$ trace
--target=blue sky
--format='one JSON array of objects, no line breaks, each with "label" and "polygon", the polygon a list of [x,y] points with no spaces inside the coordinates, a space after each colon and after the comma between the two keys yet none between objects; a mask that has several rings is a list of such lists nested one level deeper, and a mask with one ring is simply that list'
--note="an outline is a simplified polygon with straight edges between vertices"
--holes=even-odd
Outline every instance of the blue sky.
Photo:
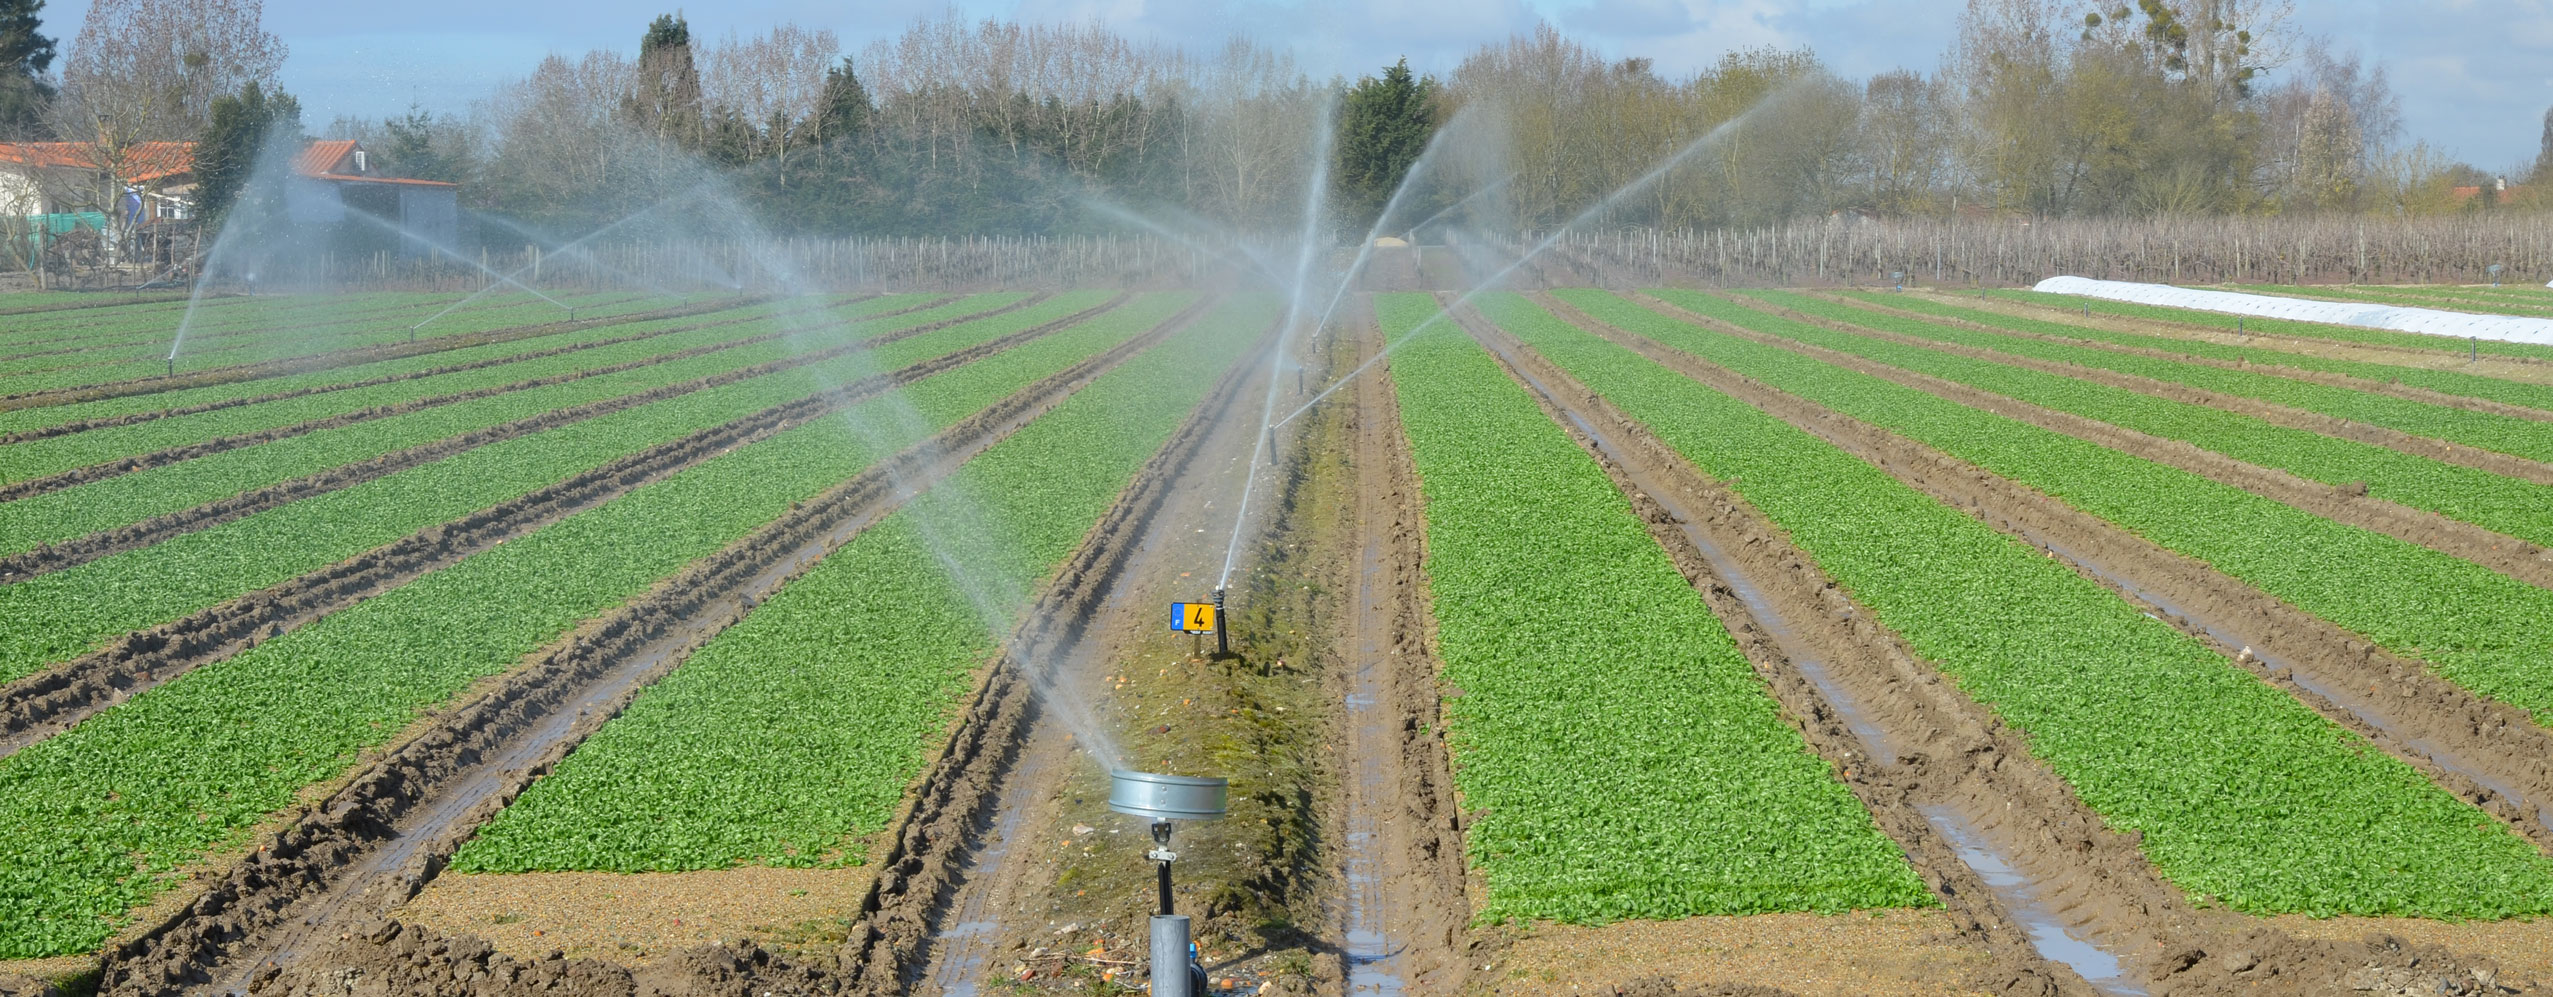
[{"label": "blue sky", "polygon": [[[955,7],[971,15],[1062,21],[1098,20],[1128,33],[1203,48],[1239,31],[1290,49],[1315,73],[1361,73],[1405,55],[1420,69],[1446,70],[1473,48],[1546,20],[1616,56],[1645,56],[1672,70],[1707,63],[1731,47],[1810,45],[1840,72],[1856,77],[1901,66],[1932,70],[1949,43],[1960,0],[1184,0],[966,0]],[[416,103],[437,111],[459,109],[505,77],[523,75],[543,54],[606,47],[633,49],[642,26],[663,7],[594,0],[437,0],[412,7],[327,0],[266,0],[266,22],[293,50],[282,76],[316,126],[342,113],[378,118]],[[2553,104],[2553,0],[2386,2],[2375,0],[2299,0],[2290,28],[2388,65],[2404,105],[2406,133],[2489,170],[2533,160],[2546,105]],[[949,6],[942,0],[733,0],[685,9],[697,35],[750,34],[782,21],[835,29],[851,51]],[[45,21],[68,48],[87,0],[49,0]]]}]

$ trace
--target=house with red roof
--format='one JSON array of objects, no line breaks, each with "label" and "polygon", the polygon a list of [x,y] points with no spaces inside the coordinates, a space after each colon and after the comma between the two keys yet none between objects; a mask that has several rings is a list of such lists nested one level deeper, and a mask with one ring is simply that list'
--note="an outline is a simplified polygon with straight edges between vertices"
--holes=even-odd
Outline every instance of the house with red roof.
[{"label": "house with red roof", "polygon": [[[0,143],[0,215],[43,216],[57,233],[72,227],[103,228],[108,210],[116,211],[137,233],[173,227],[193,218],[194,142],[137,143],[110,168],[94,143]],[[286,185],[287,207],[294,222],[338,228],[336,243],[393,249],[401,257],[423,256],[454,244],[457,226],[457,184],[392,177],[375,170],[370,154],[352,139],[308,142],[291,163],[294,180]],[[121,204],[101,203],[104,193],[122,186]]]},{"label": "house with red roof", "polygon": [[287,207],[295,222],[339,225],[346,242],[389,248],[402,258],[425,256],[455,247],[458,226],[457,185],[448,182],[392,177],[376,171],[368,151],[352,140],[311,141],[295,158],[292,171],[300,181],[287,186]]}]

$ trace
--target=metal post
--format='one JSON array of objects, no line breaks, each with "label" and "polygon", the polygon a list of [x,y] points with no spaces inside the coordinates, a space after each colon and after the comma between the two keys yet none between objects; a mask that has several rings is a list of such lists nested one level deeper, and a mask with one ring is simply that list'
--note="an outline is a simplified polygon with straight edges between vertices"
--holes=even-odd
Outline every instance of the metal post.
[{"label": "metal post", "polygon": [[1158,847],[1149,854],[1157,862],[1158,914],[1166,916],[1173,914],[1172,897],[1171,861],[1175,854],[1168,851],[1168,844],[1172,826],[1168,820],[1156,820],[1152,825],[1152,833]]},{"label": "metal post", "polygon": [[1201,997],[1192,993],[1188,956],[1190,927],[1187,915],[1155,915],[1150,920],[1150,976],[1152,997]]},{"label": "metal post", "polygon": [[1218,645],[1218,656],[1229,655],[1228,629],[1226,619],[1226,590],[1218,587],[1214,592],[1215,612],[1215,633]]}]

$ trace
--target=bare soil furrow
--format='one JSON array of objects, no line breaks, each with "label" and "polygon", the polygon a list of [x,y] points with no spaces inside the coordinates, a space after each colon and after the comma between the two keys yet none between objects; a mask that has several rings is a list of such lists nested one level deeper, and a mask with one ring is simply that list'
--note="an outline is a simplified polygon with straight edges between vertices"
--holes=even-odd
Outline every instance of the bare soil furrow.
[{"label": "bare soil furrow", "polygon": [[752,299],[710,301],[632,314],[534,324],[409,342],[348,349],[309,356],[191,371],[183,375],[154,377],[0,396],[0,411],[65,404],[209,386],[449,351],[456,349],[629,323],[680,318],[754,304]]},{"label": "bare soil furrow", "polygon": [[[1908,485],[2009,535],[2037,545],[2083,574],[2224,653],[2229,659],[2390,753],[2544,847],[2553,842],[2538,806],[2516,804],[2494,784],[2542,801],[2553,785],[2553,736],[2513,709],[2480,700],[2318,618],[2039,493],[1916,443],[1564,308],[1554,308],[1562,318],[1844,449]],[[2168,993],[2313,993],[2363,965],[2397,965],[2418,947],[2301,941],[2229,911],[2195,910],[2133,850],[2135,836],[2111,833],[2077,801],[2071,821],[2048,826],[2060,848],[2021,852],[2024,873],[2066,889],[2069,878],[2088,875],[2112,889],[2132,887],[2136,907],[2070,906],[2062,914],[2115,918],[2090,930],[2144,943],[2129,950],[2149,954],[2139,968]],[[1997,772],[2040,767],[2015,735],[1926,666],[1890,685],[1871,685],[1861,699],[1876,711],[1900,710],[1914,693],[1956,699],[1988,734],[2012,739]],[[2292,989],[2224,990],[2249,984],[2208,953],[2275,952]],[[2029,818],[2004,800],[1982,795],[1968,802],[1987,835],[2004,835]],[[2441,950],[2420,949],[2429,967],[2453,973],[2459,963]],[[2136,862],[2091,867],[2117,845],[2128,847]],[[1966,755],[1908,751],[1930,764]],[[1867,626],[1868,613],[1852,613],[1853,626]],[[2250,648],[2274,648],[2275,663]],[[2051,787],[2072,796],[2050,772]]]},{"label": "bare soil furrow", "polygon": [[[1761,307],[1790,319],[1841,331],[2064,376],[2154,396],[2248,415],[2273,424],[2384,447],[2540,484],[2553,484],[2553,465],[2252,399],[2104,369],[2050,361],[1930,340],[1810,315],[1748,299],[1750,307]],[[2263,365],[2232,364],[2174,354],[2044,336],[2028,336],[2035,339],[2304,380],[2361,391],[2407,397],[2403,392],[2426,390]],[[2539,421],[2553,421],[2553,413],[2431,392],[2431,396],[2412,400]],[[1920,320],[2015,335],[2026,335],[1918,314],[1887,312]],[[1656,299],[1643,299],[1651,307],[1674,307]],[[1837,298],[1841,304],[1867,305],[1857,300]]]},{"label": "bare soil furrow", "polygon": [[[690,393],[827,360],[919,334],[947,323],[932,323],[927,327],[900,330],[867,339],[618,397],[555,410],[510,423],[458,435],[241,494],[118,529],[105,531],[0,559],[0,585],[67,568],[134,549],[445,458],[478,447]],[[1122,294],[1107,304],[1005,339],[1008,343],[1072,324],[1124,301]],[[625,369],[674,359],[669,356],[620,366]],[[562,381],[609,371],[598,370],[554,379]],[[725,348],[727,344],[684,352],[694,354]]]},{"label": "bare soil furrow", "polygon": [[[1796,340],[1719,323],[1644,296],[1642,303],[1680,318],[1866,374],[2190,472],[2257,494],[2327,519],[2388,535],[2470,561],[2540,587],[2553,589],[2553,555],[2531,543],[2441,515],[2228,457],[2184,441],[2167,439]],[[1985,351],[1954,350],[1962,355],[2041,368]],[[1898,342],[1899,337],[1843,326],[1843,330]],[[2061,365],[2048,364],[2045,371],[2063,376],[2083,376]],[[1786,311],[1786,317],[1815,321]]]},{"label": "bare soil furrow", "polygon": [[[920,779],[906,809],[888,829],[890,843],[842,951],[842,993],[883,997],[914,992],[935,959],[946,957],[955,913],[969,907],[961,894],[997,886],[1005,871],[969,862],[986,847],[996,805],[1015,798],[1024,782],[1019,763],[1040,713],[1033,684],[1058,681],[1051,671],[1089,637],[1089,627],[1169,506],[1179,479],[1211,457],[1201,443],[1219,424],[1258,366],[1247,357],[1234,365],[1150,461],[1044,590],[974,696],[949,744]],[[1253,350],[1253,356],[1273,346],[1274,324]]]},{"label": "bare soil furrow", "polygon": [[[1345,994],[1388,981],[1417,994],[1451,993],[1472,973],[1472,937],[1462,821],[1442,732],[1445,728],[1425,570],[1425,533],[1415,469],[1400,423],[1396,398],[1385,370],[1363,375],[1354,394],[1353,428],[1360,547],[1353,580],[1349,631],[1340,638],[1350,666],[1335,678],[1345,708],[1336,764],[1343,798],[1332,836],[1338,877],[1350,892],[1339,935],[1346,940]],[[1382,351],[1385,343],[1369,312],[1356,318],[1358,364]]]},{"label": "bare soil furrow", "polygon": [[[477,698],[441,713],[427,729],[391,749],[330,797],[291,816],[288,829],[270,836],[170,919],[132,934],[107,952],[100,994],[177,994],[208,981],[250,992],[300,992],[339,980],[342,960],[416,930],[380,920],[437,874],[456,847],[652,683],[767,597],[900,505],[1135,353],[1160,341],[1204,313],[1203,301],[1148,333],[1045,379],[836,487],[551,646]],[[443,947],[409,968],[428,967],[412,993],[433,994],[470,970],[471,946]],[[743,956],[763,980],[801,989],[830,978],[829,968],[784,966],[758,951]]]},{"label": "bare soil furrow", "polygon": [[1132,296],[1123,293],[1091,309],[893,372],[878,374],[657,446],[456,521],[436,526],[324,569],[120,639],[97,651],[0,688],[0,754],[11,753],[139,692],[403,584],[420,575],[695,464],[729,448],[758,440],[836,411],[888,389],[984,357],[1111,309]]},{"label": "bare soil furrow", "polygon": [[[40,439],[103,428],[126,425],[274,401],[420,379],[543,358],[675,334],[760,321],[761,316],[743,315],[715,321],[687,324],[630,335],[579,342],[563,346],[394,375],[176,407],[64,423],[0,435],[0,445]],[[514,384],[471,393],[457,393],[449,397],[454,401],[517,389]],[[903,314],[918,309],[902,309],[867,317],[871,319]],[[741,345],[771,337],[756,337],[722,345]],[[524,387],[537,386],[535,379],[517,383]],[[581,377],[609,371],[580,372]]]},{"label": "bare soil furrow", "polygon": [[[1992,952],[1991,978],[1972,982],[1989,993],[2093,993],[2083,977],[2034,950],[2028,931],[1926,817],[1925,807],[1951,807],[1959,798],[1896,762],[1902,744],[1916,751],[1947,749],[1947,732],[1927,746],[1904,722],[1872,739],[1853,729],[1847,712],[1830,701],[1804,669],[1774,636],[1790,635],[1833,671],[1860,670],[1865,688],[1920,668],[1914,656],[1882,629],[1855,630],[1838,621],[1869,613],[1844,596],[1769,524],[1606,401],[1475,313],[1466,308],[1456,317],[1606,473],[1681,571],[1729,629],[1794,728],[1833,768],[1952,912],[1965,941]],[[1980,762],[2007,802],[2030,801],[2036,826],[2073,825],[2094,816],[2066,794],[2052,794],[2057,778],[2041,766],[2009,774],[1999,771],[2024,751]],[[1706,550],[1755,554],[1747,577],[1722,578]],[[2130,903],[2135,897],[2082,890],[2065,896],[2066,905],[2107,909]],[[1738,595],[1740,584],[1779,599],[1765,620]],[[2074,858],[2043,839],[2041,862]],[[1943,709],[1944,715],[1974,720],[1986,712],[1963,698],[1966,714]],[[2112,942],[2127,951],[2151,932],[2137,932]]]}]

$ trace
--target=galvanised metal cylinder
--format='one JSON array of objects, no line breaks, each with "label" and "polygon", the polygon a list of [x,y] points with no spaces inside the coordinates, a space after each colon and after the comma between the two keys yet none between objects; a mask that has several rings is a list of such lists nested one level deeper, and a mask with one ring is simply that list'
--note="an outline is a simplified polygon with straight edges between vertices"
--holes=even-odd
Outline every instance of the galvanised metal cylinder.
[{"label": "galvanised metal cylinder", "polygon": [[1154,915],[1150,920],[1150,972],[1152,997],[1202,997],[1192,993],[1189,969],[1190,919],[1187,915]]}]

